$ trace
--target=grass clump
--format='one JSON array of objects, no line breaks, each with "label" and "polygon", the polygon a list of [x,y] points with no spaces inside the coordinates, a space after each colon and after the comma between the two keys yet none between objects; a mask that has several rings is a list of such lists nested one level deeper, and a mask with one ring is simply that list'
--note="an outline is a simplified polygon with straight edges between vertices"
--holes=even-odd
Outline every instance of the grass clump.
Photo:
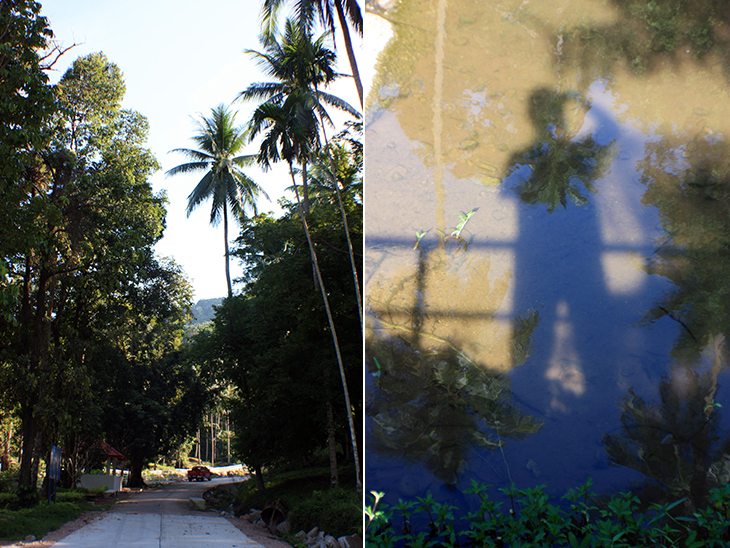
[{"label": "grass clump", "polygon": [[[503,511],[501,504],[490,500],[487,493],[489,486],[472,481],[472,488],[465,490],[479,498],[480,508],[459,520],[454,517],[457,508],[451,505],[438,503],[429,495],[412,501],[401,501],[391,508],[381,502],[383,494],[373,492],[373,504],[366,507],[366,546],[371,547],[416,546],[473,546],[488,547],[585,548],[611,547],[618,548],[649,547],[723,548],[730,545],[730,485],[726,484],[711,491],[707,507],[683,516],[678,512],[686,497],[668,504],[653,504],[645,511],[640,511],[638,498],[629,492],[615,495],[599,507],[594,505],[595,495],[590,493],[591,480],[577,489],[571,489],[563,498],[570,503],[567,511],[550,503],[543,486],[519,490],[514,487],[499,490],[510,498],[508,512]],[[420,529],[413,524],[423,522],[427,524]]]}]

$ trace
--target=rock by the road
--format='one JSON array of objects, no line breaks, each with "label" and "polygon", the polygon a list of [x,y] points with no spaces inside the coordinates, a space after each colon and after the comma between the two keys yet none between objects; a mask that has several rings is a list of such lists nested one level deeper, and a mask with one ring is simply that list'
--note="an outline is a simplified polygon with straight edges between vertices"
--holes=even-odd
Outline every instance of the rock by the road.
[{"label": "rock by the road", "polygon": [[193,509],[200,510],[206,510],[207,505],[205,499],[198,497],[189,497],[189,507]]}]

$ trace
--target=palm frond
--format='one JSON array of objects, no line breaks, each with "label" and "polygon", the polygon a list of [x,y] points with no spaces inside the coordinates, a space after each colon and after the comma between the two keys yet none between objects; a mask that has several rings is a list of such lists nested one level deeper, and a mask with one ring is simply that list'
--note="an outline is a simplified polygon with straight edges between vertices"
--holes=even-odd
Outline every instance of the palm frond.
[{"label": "palm frond", "polygon": [[317,95],[323,102],[348,113],[355,117],[357,119],[361,119],[362,116],[360,112],[345,101],[336,96],[323,91],[318,90]]},{"label": "palm frond", "polygon": [[281,103],[285,94],[289,91],[289,87],[285,84],[278,82],[268,82],[264,83],[256,83],[252,84],[247,88],[238,94],[236,101],[262,100],[267,101],[271,101],[277,103]]},{"label": "palm frond", "polygon": [[213,157],[209,154],[203,151],[190,149],[181,148],[177,148],[169,151],[169,153],[176,153],[184,155],[193,160],[200,162],[212,161]]},{"label": "palm frond", "polygon": [[231,161],[237,167],[247,167],[253,165],[256,161],[256,157],[255,153],[250,155],[243,155],[232,158]]},{"label": "palm frond", "polygon": [[165,172],[165,176],[168,177],[176,175],[183,173],[187,173],[199,171],[210,168],[210,163],[206,161],[207,162],[193,162],[179,165]]},{"label": "palm frond", "polygon": [[188,217],[198,205],[208,198],[212,190],[214,180],[213,171],[211,170],[201,179],[188,197],[186,212]]},{"label": "palm frond", "polygon": [[363,34],[363,19],[360,6],[357,0],[334,0],[335,2],[339,2],[343,8],[346,16],[361,37]]}]

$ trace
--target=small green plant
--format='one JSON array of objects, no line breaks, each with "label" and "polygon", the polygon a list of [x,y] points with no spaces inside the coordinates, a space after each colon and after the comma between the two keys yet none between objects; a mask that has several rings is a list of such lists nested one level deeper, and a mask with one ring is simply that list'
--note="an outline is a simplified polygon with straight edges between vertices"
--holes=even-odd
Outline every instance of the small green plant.
[{"label": "small green plant", "polygon": [[363,496],[355,490],[354,472],[350,467],[344,467],[339,470],[340,488],[331,488],[331,478],[329,466],[283,471],[267,470],[264,477],[266,490],[262,492],[258,490],[254,478],[239,483],[233,506],[237,515],[245,513],[254,508],[260,509],[273,500],[280,498],[290,511],[292,531],[302,530],[307,531],[316,526],[328,534],[337,537],[356,533],[362,535],[363,517]]},{"label": "small green plant", "polygon": [[419,231],[416,232],[416,237],[414,246],[414,250],[420,247],[420,243],[422,239],[430,230],[431,229],[424,231],[423,232]]},{"label": "small green plant", "polygon": [[459,213],[460,223],[452,231],[447,237],[448,238],[450,237],[458,240],[459,239],[464,228],[469,220],[474,214],[478,210],[476,208],[464,214]]},{"label": "small green plant", "polygon": [[704,411],[706,414],[710,411],[714,410],[716,408],[722,408],[722,405],[714,401],[714,398],[710,403],[705,406]]}]

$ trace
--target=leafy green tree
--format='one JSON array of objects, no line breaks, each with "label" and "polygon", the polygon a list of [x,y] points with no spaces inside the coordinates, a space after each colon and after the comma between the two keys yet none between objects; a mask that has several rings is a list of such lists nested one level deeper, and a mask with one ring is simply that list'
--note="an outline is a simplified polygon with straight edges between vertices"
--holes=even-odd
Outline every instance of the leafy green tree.
[{"label": "leafy green tree", "polygon": [[202,117],[198,125],[198,133],[191,139],[198,145],[198,149],[176,149],[172,151],[185,155],[193,161],[175,167],[167,171],[166,175],[171,176],[183,173],[207,171],[188,198],[187,211],[188,215],[205,200],[212,199],[210,223],[215,226],[223,217],[228,297],[232,297],[232,289],[229,266],[228,211],[229,206],[236,219],[243,220],[247,208],[256,214],[256,201],[260,196],[269,197],[257,184],[241,170],[252,164],[256,158],[251,155],[237,155],[247,143],[247,136],[245,132],[235,127],[235,114],[230,112],[223,104],[213,110],[210,118]]},{"label": "leafy green tree", "polygon": [[[53,35],[46,18],[40,15],[41,6],[36,1],[16,1],[0,3],[0,315],[7,321],[11,321],[13,307],[17,304],[20,288],[14,279],[8,277],[7,258],[15,253],[18,248],[27,245],[26,233],[16,230],[22,218],[19,212],[19,204],[25,200],[28,194],[28,186],[23,177],[28,165],[37,162],[34,158],[47,141],[49,132],[44,131],[46,123],[55,110],[53,94],[45,73],[40,51],[47,48]],[[0,335],[0,350],[5,345]]]},{"label": "leafy green tree", "polygon": [[[5,255],[9,277],[22,288],[10,321],[2,320],[7,343],[0,374],[7,398],[18,404],[22,421],[23,449],[19,482],[22,490],[34,490],[39,461],[47,444],[54,443],[69,422],[67,402],[82,396],[90,383],[87,354],[102,326],[94,327],[101,309],[141,282],[140,277],[154,264],[152,247],[161,236],[164,223],[164,196],[154,196],[147,177],[158,168],[153,155],[144,146],[148,129],[146,120],[138,113],[119,108],[124,86],[118,69],[101,54],[94,54],[77,60],[55,88],[60,112],[52,119],[54,138],[27,163],[20,186],[26,194],[14,204],[17,237],[13,252]],[[85,87],[82,82],[95,83]]]},{"label": "leafy green tree", "polygon": [[[334,35],[335,27],[335,18],[332,9],[334,7],[339,25],[342,32],[349,63],[358,94],[361,108],[363,107],[363,89],[352,44],[349,28],[350,24],[361,37],[363,33],[363,22],[361,10],[357,0],[294,0],[294,9],[298,26],[306,32],[311,33],[315,23],[318,19],[322,26]],[[265,34],[274,34],[279,12],[286,0],[264,0],[262,15],[264,30]]]},{"label": "leafy green tree", "polygon": [[0,3],[0,95],[0,177],[5,185],[17,182],[25,167],[28,154],[44,145],[48,134],[42,130],[47,120],[55,110],[53,95],[43,68],[42,59],[39,52],[47,48],[53,35],[46,18],[40,15],[41,5],[34,1],[13,0]]},{"label": "leafy green tree", "polygon": [[[284,145],[281,156],[293,153],[301,168],[303,213],[309,215],[308,164],[320,160],[326,167],[319,172],[331,181],[329,187],[337,197],[347,241],[357,301],[358,312],[362,309],[357,271],[346,214],[343,205],[333,156],[326,136],[326,127],[333,124],[325,106],[331,106],[349,113],[359,120],[359,113],[344,101],[321,90],[341,76],[334,71],[335,54],[324,46],[324,35],[314,41],[307,29],[288,19],[285,24],[283,34],[265,33],[261,39],[265,49],[263,53],[250,50],[266,73],[275,78],[274,82],[251,85],[239,95],[239,99],[249,100],[260,99],[266,100],[254,114],[250,126],[253,132],[260,131],[261,119],[280,128],[269,135],[282,135],[281,124],[290,125],[287,131],[292,137],[291,142]],[[271,140],[265,140],[260,149],[267,152],[259,155],[259,162],[268,167],[267,156],[272,158],[276,156]],[[279,120],[276,124],[272,124],[273,120],[282,116],[294,116],[290,121]],[[360,311],[360,322],[362,327],[362,315]],[[282,107],[277,113],[276,107]]]},{"label": "leafy green tree", "polygon": [[96,355],[99,371],[97,392],[108,394],[103,410],[103,429],[108,440],[125,452],[130,461],[129,486],[143,486],[142,471],[149,461],[172,451],[185,442],[195,430],[208,402],[208,390],[199,373],[183,357],[181,344],[185,323],[189,317],[192,295],[192,289],[179,268],[171,264],[160,263],[147,269],[143,280],[125,296],[126,311],[122,312],[112,340],[112,351],[116,356],[117,367],[108,368],[106,353]]}]

